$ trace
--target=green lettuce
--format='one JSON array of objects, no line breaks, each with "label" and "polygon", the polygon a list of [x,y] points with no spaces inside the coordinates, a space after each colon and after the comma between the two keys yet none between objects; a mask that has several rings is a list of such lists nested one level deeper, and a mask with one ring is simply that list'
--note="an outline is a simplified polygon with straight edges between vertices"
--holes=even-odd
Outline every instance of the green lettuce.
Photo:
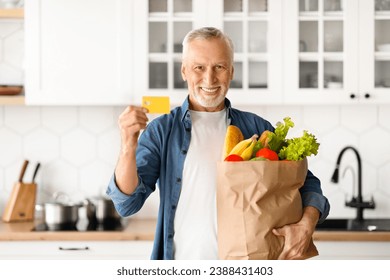
[{"label": "green lettuce", "polygon": [[279,121],[276,125],[275,131],[269,135],[270,138],[268,142],[268,145],[270,149],[278,153],[282,147],[286,145],[287,142],[286,137],[290,128],[294,127],[294,123],[291,119],[290,117],[286,117],[283,119],[284,123],[280,122]]},{"label": "green lettuce", "polygon": [[309,156],[313,155],[317,155],[318,151],[319,145],[315,136],[311,134],[304,130],[302,137],[292,138],[293,139],[288,139],[286,145],[281,148],[278,154],[279,158],[282,160],[284,159],[297,161]]}]

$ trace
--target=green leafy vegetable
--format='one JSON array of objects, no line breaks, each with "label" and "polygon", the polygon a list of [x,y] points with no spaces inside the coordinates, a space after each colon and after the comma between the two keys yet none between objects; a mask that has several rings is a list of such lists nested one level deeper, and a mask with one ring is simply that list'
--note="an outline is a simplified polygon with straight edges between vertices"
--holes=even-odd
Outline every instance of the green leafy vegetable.
[{"label": "green leafy vegetable", "polygon": [[278,155],[281,160],[285,159],[288,160],[301,160],[306,157],[313,155],[317,155],[318,151],[319,145],[315,136],[309,133],[305,130],[302,137],[292,138],[293,139],[288,139],[286,145],[282,147]]},{"label": "green leafy vegetable", "polygon": [[255,145],[253,149],[252,156],[252,158],[256,156],[256,154],[258,151],[259,150],[262,148],[263,148],[263,147],[262,143],[258,140]]},{"label": "green leafy vegetable", "polygon": [[287,140],[286,139],[287,134],[290,128],[294,127],[294,123],[291,119],[290,117],[286,117],[283,119],[284,123],[284,125],[282,122],[278,122],[275,129],[274,133],[270,133],[268,137],[270,137],[269,142],[268,140],[268,145],[270,149],[278,153],[282,147],[286,145]]}]

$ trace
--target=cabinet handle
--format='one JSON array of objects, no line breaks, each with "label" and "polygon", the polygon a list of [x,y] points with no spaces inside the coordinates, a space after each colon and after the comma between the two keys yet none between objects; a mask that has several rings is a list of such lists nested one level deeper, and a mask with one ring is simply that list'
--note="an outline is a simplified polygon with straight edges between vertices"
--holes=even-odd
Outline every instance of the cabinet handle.
[{"label": "cabinet handle", "polygon": [[353,93],[351,93],[350,96],[351,99],[353,99],[357,96]]},{"label": "cabinet handle", "polygon": [[87,246],[85,247],[70,247],[66,248],[62,247],[59,247],[59,250],[66,251],[85,251],[89,250],[89,247]]},{"label": "cabinet handle", "polygon": [[370,98],[370,94],[369,93],[365,93],[364,97],[367,99]]}]

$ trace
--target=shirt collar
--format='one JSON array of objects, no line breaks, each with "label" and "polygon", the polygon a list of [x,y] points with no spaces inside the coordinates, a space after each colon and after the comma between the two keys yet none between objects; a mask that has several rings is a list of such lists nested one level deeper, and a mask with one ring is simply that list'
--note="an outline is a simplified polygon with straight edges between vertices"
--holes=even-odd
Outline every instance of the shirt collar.
[{"label": "shirt collar", "polygon": [[[183,122],[185,119],[190,117],[189,104],[189,96],[187,96],[187,97],[184,101],[181,107],[182,115],[181,121]],[[232,117],[231,114],[231,103],[229,99],[227,98],[225,98],[225,107],[227,112],[226,117],[227,115],[227,123],[230,124],[231,122]]]}]

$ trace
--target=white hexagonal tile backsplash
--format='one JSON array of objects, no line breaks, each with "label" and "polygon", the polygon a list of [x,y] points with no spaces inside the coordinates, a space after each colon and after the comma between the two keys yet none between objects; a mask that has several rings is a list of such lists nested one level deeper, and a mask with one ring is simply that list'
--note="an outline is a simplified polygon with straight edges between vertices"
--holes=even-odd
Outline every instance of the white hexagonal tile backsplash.
[{"label": "white hexagonal tile backsplash", "polygon": [[[39,161],[43,163],[37,179],[40,201],[49,199],[51,194],[56,191],[61,191],[70,195],[72,199],[77,200],[100,193],[109,181],[116,164],[120,141],[117,119],[123,107],[43,107],[1,106],[0,111],[0,187],[4,194],[0,198],[0,212],[2,211],[14,183],[17,179],[23,159],[27,158],[34,162]],[[351,145],[359,149],[363,162],[363,188],[365,200],[373,197],[377,205],[377,209],[364,211],[367,217],[390,217],[390,171],[390,128],[388,124],[390,106],[295,106],[270,106],[239,108],[260,114],[273,123],[285,116],[291,115],[296,125],[297,135],[305,128],[316,134],[321,145],[319,155],[309,159],[309,168],[321,180],[324,193],[331,202],[331,217],[354,217],[356,210],[344,206],[345,202],[356,190],[356,159],[353,153],[346,153],[340,168],[340,181],[337,185],[330,182],[337,157],[343,147]],[[158,191],[147,202],[138,216],[145,217],[156,216],[158,207]]]},{"label": "white hexagonal tile backsplash", "polygon": [[60,153],[60,144],[59,137],[54,134],[46,129],[41,127],[40,127],[35,130],[25,135],[23,139],[23,150],[26,158],[32,159],[34,160],[38,160],[43,163],[49,162],[58,158]]},{"label": "white hexagonal tile backsplash", "polygon": [[113,116],[113,109],[110,107],[85,107],[80,109],[80,124],[84,129],[93,133],[100,133],[107,129],[111,128],[116,121]]},{"label": "white hexagonal tile backsplash", "polygon": [[78,123],[78,108],[74,107],[59,107],[55,106],[53,107],[44,107],[41,109],[42,121],[42,125],[51,131],[58,134],[63,134],[71,130],[76,127],[77,127]]},{"label": "white hexagonal tile backsplash", "polygon": [[5,113],[4,122],[6,126],[15,131],[22,134],[27,133],[39,127],[41,123],[40,108],[35,107],[14,106],[16,107],[5,107]]},{"label": "white hexagonal tile backsplash", "polygon": [[65,159],[71,164],[79,167],[92,161],[96,156],[96,137],[88,132],[81,128],[77,128],[62,136],[61,143],[61,156]]},{"label": "white hexagonal tile backsplash", "polygon": [[0,127],[0,166],[2,167],[6,167],[10,164],[18,159],[22,154],[22,145],[21,136],[17,134],[8,128],[4,127]]}]

